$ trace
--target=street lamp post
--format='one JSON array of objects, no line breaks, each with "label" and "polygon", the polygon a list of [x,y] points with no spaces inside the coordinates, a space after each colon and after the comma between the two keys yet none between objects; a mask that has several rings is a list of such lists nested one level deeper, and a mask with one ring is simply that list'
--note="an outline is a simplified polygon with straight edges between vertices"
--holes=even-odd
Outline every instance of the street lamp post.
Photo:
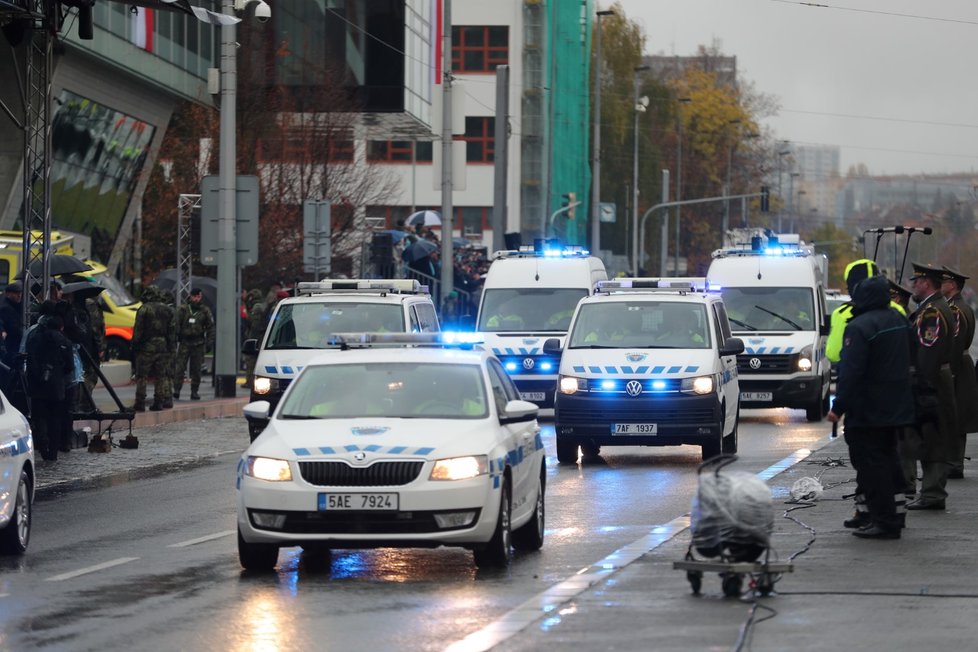
[{"label": "street lamp post", "polygon": [[[729,137],[726,182],[724,190],[724,196],[728,196],[731,192],[732,162],[732,154],[736,141],[732,134]],[[721,236],[721,245],[722,247],[729,227],[730,209],[730,203],[728,198],[724,203],[724,209],[722,221]],[[735,127],[735,132],[737,126],[741,124],[741,119],[734,119],[729,121],[729,125]]]},{"label": "street lamp post", "polygon": [[602,33],[601,18],[605,16],[615,15],[615,11],[609,10],[596,11],[597,18],[595,51],[596,49],[594,79],[594,112],[592,162],[591,241],[591,250],[599,256],[600,248],[600,149],[601,145],[600,140],[601,132],[600,128],[601,116],[601,80],[603,67],[601,57],[601,37]]},{"label": "street lamp post", "polygon": [[794,179],[801,174],[798,172],[791,172],[789,175],[789,193],[788,200],[789,204],[788,209],[791,228],[790,232],[794,233],[794,214],[795,210],[794,195]]},{"label": "street lamp post", "polygon": [[[692,100],[687,97],[682,97],[678,99],[679,107],[677,111],[677,115],[679,119],[678,126],[677,160],[676,201],[682,201],[681,183],[682,175],[682,139],[683,133],[682,106],[689,104]],[[680,208],[677,204],[674,234],[674,259],[673,276],[678,276],[680,249],[680,223],[681,219]]]},{"label": "street lamp post", "polygon": [[632,268],[633,278],[638,276],[639,263],[638,242],[638,230],[639,208],[638,204],[639,196],[639,178],[638,159],[639,149],[639,115],[645,112],[649,103],[649,98],[645,96],[639,97],[640,73],[650,69],[649,65],[642,65],[634,68],[635,75],[634,84],[634,115],[633,172],[633,219],[632,240]]},{"label": "street lamp post", "polygon": [[[792,153],[787,149],[777,151],[778,161],[778,195],[779,199],[778,214],[778,233],[782,232],[783,197],[782,182],[783,178],[782,169],[782,163],[783,157]],[[788,141],[784,141],[785,147],[788,143]]]}]

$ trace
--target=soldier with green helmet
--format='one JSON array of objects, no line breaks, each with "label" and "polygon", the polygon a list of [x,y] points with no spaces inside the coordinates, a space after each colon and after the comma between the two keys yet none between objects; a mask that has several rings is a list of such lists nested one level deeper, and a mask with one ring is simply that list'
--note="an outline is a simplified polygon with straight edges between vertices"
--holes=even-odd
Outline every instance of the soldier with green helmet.
[{"label": "soldier with green helmet", "polygon": [[189,372],[191,387],[190,400],[199,400],[200,396],[198,392],[201,380],[201,369],[206,349],[213,343],[214,323],[211,311],[202,301],[203,295],[200,288],[195,288],[190,293],[188,302],[181,305],[176,312],[176,339],[179,347],[177,352],[173,375],[173,399],[179,399],[184,377],[189,361]]},{"label": "soldier with green helmet", "polygon": [[146,410],[146,384],[149,377],[154,377],[154,400],[149,409],[156,411],[172,407],[172,358],[174,347],[174,313],[172,308],[166,304],[166,296],[155,286],[147,286],[143,291],[143,304],[136,313],[132,344],[134,354],[136,387],[133,409],[138,412]]}]

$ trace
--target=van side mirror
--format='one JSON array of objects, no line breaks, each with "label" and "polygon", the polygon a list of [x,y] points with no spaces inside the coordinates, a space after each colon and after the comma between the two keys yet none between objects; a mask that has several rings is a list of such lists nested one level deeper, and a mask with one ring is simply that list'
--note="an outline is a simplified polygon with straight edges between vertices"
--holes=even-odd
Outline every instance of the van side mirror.
[{"label": "van side mirror", "polygon": [[822,336],[829,336],[831,326],[830,317],[826,316],[823,321],[820,325],[819,330],[819,334]]},{"label": "van side mirror", "polygon": [[725,340],[719,351],[719,356],[724,356],[737,355],[744,352],[745,348],[743,340],[739,338],[730,337]]},{"label": "van side mirror", "polygon": [[560,354],[562,349],[561,344],[559,338],[549,338],[544,342],[543,349],[544,354]]},{"label": "van side mirror", "polygon": [[257,339],[247,339],[242,344],[242,353],[248,355],[257,355],[259,352]]}]

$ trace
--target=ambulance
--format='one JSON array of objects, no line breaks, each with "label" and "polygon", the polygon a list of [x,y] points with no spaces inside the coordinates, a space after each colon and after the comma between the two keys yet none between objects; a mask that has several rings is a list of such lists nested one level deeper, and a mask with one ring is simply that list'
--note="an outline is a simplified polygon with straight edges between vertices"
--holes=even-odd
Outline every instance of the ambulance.
[{"label": "ambulance", "polygon": [[553,409],[560,353],[544,354],[543,345],[546,338],[558,338],[562,343],[578,301],[592,294],[596,283],[607,279],[607,273],[601,260],[579,246],[564,246],[553,240],[536,240],[533,246],[524,246],[519,249],[494,252],[486,277],[478,313],[476,330],[483,336],[485,346],[497,356],[516,385],[523,400],[534,402],[543,410]]},{"label": "ambulance", "polygon": [[732,335],[720,293],[709,289],[704,278],[625,278],[599,282],[595,294],[580,301],[564,345],[556,338],[545,341],[544,352],[561,352],[554,420],[558,461],[563,464],[576,464],[581,450],[584,462],[597,456],[602,446],[654,446],[699,445],[704,461],[724,453],[736,454],[740,397],[736,357],[744,348],[743,342]]},{"label": "ambulance", "polygon": [[[428,288],[414,279],[355,279],[345,280],[328,279],[317,282],[300,282],[297,288],[298,296],[283,299],[277,303],[262,340],[251,339],[243,342],[242,353],[257,355],[250,401],[269,401],[269,414],[273,411],[285,390],[310,359],[320,352],[337,348],[334,335],[338,333],[368,332],[375,333],[410,333],[439,332],[440,325]],[[253,442],[268,424],[267,420],[247,416],[250,437]]]},{"label": "ambulance", "polygon": [[827,260],[801,241],[795,233],[768,237],[756,236],[742,246],[715,251],[707,275],[710,287],[720,287],[734,335],[744,340],[745,352],[737,358],[742,406],[748,408],[786,407],[804,409],[809,422],[820,421],[829,410],[831,366],[825,355],[828,321],[825,294],[827,274]]}]

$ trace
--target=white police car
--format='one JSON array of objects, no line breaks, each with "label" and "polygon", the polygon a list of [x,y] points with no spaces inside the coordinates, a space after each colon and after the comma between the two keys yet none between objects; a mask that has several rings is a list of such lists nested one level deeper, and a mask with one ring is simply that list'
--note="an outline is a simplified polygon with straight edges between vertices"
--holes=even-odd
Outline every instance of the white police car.
[{"label": "white police car", "polygon": [[[279,546],[301,546],[315,550],[338,548],[459,546],[472,549],[477,566],[505,565],[512,546],[531,551],[542,546],[544,529],[545,454],[534,404],[523,401],[496,357],[478,347],[451,347],[441,342],[451,334],[339,334],[340,350],[312,359],[286,391],[263,432],[243,454],[238,471],[238,542],[240,562],[246,570],[269,570],[276,564]],[[260,401],[245,405],[245,414],[267,419],[269,403]]]},{"label": "white police car", "polygon": [[23,554],[29,545],[32,521],[32,506],[35,482],[34,450],[30,427],[24,416],[0,393],[0,554]]},{"label": "white police car", "polygon": [[[744,350],[743,341],[732,337],[720,293],[705,291],[705,279],[620,279],[598,282],[595,294],[580,301],[562,352],[555,406],[556,453],[560,463],[576,463],[580,446],[586,457],[597,456],[601,446],[657,446],[691,444],[701,446],[704,459],[736,452],[739,402],[736,355]],[[545,351],[560,349],[559,339],[545,342]]]}]

